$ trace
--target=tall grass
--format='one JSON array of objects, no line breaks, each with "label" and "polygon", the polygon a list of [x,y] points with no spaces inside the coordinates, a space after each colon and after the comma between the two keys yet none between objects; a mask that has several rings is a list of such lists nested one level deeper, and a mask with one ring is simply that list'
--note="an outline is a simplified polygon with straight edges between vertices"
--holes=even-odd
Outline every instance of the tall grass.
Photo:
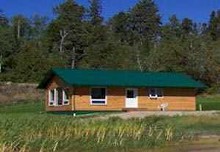
[{"label": "tall grass", "polygon": [[176,138],[175,133],[175,128],[170,123],[161,123],[161,121],[156,121],[155,118],[138,119],[124,120],[117,118],[111,118],[108,120],[99,120],[74,118],[70,116],[35,115],[21,114],[16,115],[10,114],[2,114],[0,117],[0,147],[1,151],[83,151],[91,151],[92,148],[102,151],[103,149],[112,147],[115,148],[142,147],[148,148],[157,145],[161,145],[165,142],[174,140]]},{"label": "tall grass", "polygon": [[220,133],[220,117],[216,116],[209,117],[207,116],[197,117],[193,116],[175,117],[150,117],[142,119],[136,119],[124,120],[115,117],[105,120],[71,117],[73,116],[54,115],[43,113],[43,105],[39,102],[32,102],[34,103],[0,106],[0,152],[46,152],[50,151],[54,152],[85,151],[101,151],[99,152],[106,151],[133,151],[145,151],[150,148],[163,145],[168,142],[177,141],[187,138],[188,139],[192,137],[196,134],[206,133],[206,134],[210,133],[215,134]]}]

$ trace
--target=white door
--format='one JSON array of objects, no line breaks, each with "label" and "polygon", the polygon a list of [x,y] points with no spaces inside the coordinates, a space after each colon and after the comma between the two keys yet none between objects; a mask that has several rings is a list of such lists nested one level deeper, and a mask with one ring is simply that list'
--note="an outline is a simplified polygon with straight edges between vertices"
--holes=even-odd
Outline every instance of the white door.
[{"label": "white door", "polygon": [[138,94],[138,90],[133,88],[130,88],[126,89],[126,106],[125,104],[126,108],[138,108],[138,102],[137,98]]}]

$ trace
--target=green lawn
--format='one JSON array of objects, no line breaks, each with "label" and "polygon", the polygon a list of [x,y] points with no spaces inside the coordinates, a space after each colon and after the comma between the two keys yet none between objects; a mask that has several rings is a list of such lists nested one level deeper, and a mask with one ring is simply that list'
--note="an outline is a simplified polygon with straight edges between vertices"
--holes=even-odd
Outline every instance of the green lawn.
[{"label": "green lawn", "polygon": [[[47,114],[43,109],[43,104],[39,102],[29,102],[31,103],[26,103],[10,105],[2,105],[0,108],[0,151],[14,152],[15,151],[60,151],[64,152],[73,151],[104,151],[108,152],[117,151],[136,151],[140,152],[148,150],[154,147],[158,147],[166,145],[168,143],[177,143],[185,139],[188,141],[192,139],[199,134],[220,134],[220,116],[186,116],[164,117],[150,117],[142,119],[137,119],[123,120],[119,118],[111,118],[107,120],[103,120],[88,118],[68,116],[69,115],[57,115]],[[203,104],[208,103],[212,103],[215,109],[219,103],[219,96],[215,96],[213,97],[198,97],[198,102]],[[208,111],[208,106],[204,106]]]},{"label": "green lawn", "polygon": [[197,110],[199,110],[199,106],[200,104],[202,105],[202,109],[205,110],[220,110],[220,95],[214,95],[210,96],[198,96],[197,99]]},{"label": "green lawn", "polygon": [[43,102],[35,101],[31,101],[29,102],[20,103],[5,105],[0,105],[0,113],[16,113],[14,114],[19,113],[42,113],[46,112],[44,110]]}]

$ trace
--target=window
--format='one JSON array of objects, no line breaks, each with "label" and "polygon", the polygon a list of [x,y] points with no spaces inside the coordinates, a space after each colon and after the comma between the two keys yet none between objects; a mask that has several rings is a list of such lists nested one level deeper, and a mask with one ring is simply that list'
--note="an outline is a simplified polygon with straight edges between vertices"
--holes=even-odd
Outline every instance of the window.
[{"label": "window", "polygon": [[68,105],[69,103],[69,97],[68,90],[64,89],[66,90],[63,90],[63,103],[64,105]]},{"label": "window", "polygon": [[55,105],[55,94],[56,90],[54,88],[53,90],[49,90],[49,106],[51,106]]},{"label": "window", "polygon": [[127,94],[126,97],[129,98],[135,98],[134,91],[135,90],[127,90]]},{"label": "window", "polygon": [[96,105],[106,105],[106,88],[91,88],[91,104]]},{"label": "window", "polygon": [[163,94],[162,89],[158,88],[152,88],[150,89],[149,90],[149,97],[152,98],[159,98],[163,97]]},{"label": "window", "polygon": [[63,92],[62,88],[57,88],[57,105],[59,105],[59,106],[63,104]]},{"label": "window", "polygon": [[57,88],[55,89],[49,90],[49,106],[56,106],[69,105],[69,93],[67,92],[70,92],[66,89],[61,88]]}]

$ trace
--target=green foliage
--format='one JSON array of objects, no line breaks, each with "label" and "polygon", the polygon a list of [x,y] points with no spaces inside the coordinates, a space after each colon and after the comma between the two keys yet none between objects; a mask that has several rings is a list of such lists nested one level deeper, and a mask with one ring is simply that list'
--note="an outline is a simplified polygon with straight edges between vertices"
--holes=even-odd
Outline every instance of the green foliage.
[{"label": "green foliage", "polygon": [[103,18],[101,16],[101,1],[99,0],[92,0],[88,1],[90,2],[90,15],[91,21],[90,21],[93,26],[100,26],[102,24]]},{"label": "green foliage", "polygon": [[129,43],[131,38],[128,37],[130,37],[129,30],[129,22],[130,14],[126,12],[121,12],[113,16],[110,20],[108,24],[109,24],[111,32],[113,32],[113,35],[114,33],[116,39],[118,39],[123,43],[127,43],[125,42]]},{"label": "green foliage", "polygon": [[210,86],[215,85],[219,86],[220,80],[220,48],[219,42],[220,11],[212,11],[209,23],[194,23],[194,21],[188,18],[180,20],[173,14],[167,23],[161,24],[161,20],[160,13],[157,6],[153,0],[141,0],[129,10],[118,13],[104,23],[101,13],[102,9],[101,0],[90,0],[88,8],[80,5],[74,0],[67,0],[54,8],[55,18],[50,21],[46,18],[38,15],[28,18],[22,15],[13,16],[12,19],[8,19],[3,12],[0,12],[0,72],[0,81],[30,82],[37,82],[43,77],[45,72],[52,67],[57,66],[61,67],[84,68],[124,69],[147,71],[180,71],[188,74],[199,80],[203,81]]},{"label": "green foliage", "polygon": [[130,29],[132,33],[134,40],[134,42],[138,43],[139,42],[143,42],[141,43],[147,42],[150,40],[155,40],[157,37],[159,33],[160,27],[160,16],[158,12],[158,9],[154,1],[150,0],[141,0],[131,9],[130,14],[131,15],[130,20]]},{"label": "green foliage", "polygon": [[212,11],[211,15],[210,16],[209,27],[210,35],[214,41],[220,38],[220,10],[216,11]]}]

